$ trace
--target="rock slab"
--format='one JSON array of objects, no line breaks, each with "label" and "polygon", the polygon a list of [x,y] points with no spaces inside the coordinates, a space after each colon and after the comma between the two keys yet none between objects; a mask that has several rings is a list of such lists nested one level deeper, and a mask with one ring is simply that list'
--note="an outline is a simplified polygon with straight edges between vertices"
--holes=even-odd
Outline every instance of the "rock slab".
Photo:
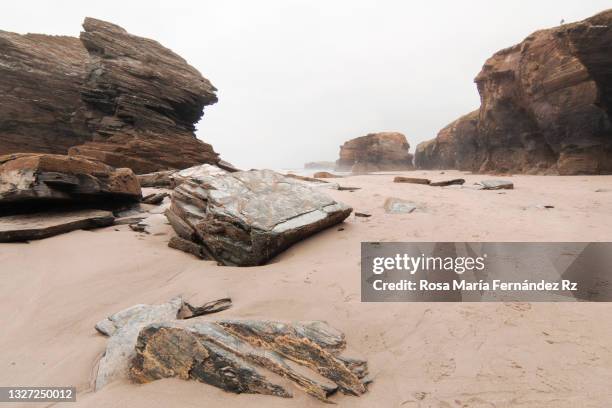
[{"label": "rock slab", "polygon": [[352,208],[336,201],[318,189],[306,185],[303,181],[287,177],[269,170],[256,170],[230,173],[224,175],[193,177],[184,182],[174,190],[171,199],[171,206],[166,212],[166,216],[179,237],[202,245],[219,262],[226,265],[251,266],[262,264],[291,245],[317,232],[341,222],[350,215]]},{"label": "rock slab", "polygon": [[42,239],[76,230],[81,229],[90,229],[108,226],[113,224],[115,219],[112,212],[99,210],[75,210],[77,211],[47,212],[32,214],[24,214],[0,217],[0,242],[17,242]]}]

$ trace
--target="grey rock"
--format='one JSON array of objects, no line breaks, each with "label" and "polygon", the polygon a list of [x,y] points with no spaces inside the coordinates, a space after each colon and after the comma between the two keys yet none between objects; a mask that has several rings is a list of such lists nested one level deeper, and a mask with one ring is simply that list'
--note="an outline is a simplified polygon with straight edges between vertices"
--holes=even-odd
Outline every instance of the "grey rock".
[{"label": "grey rock", "polygon": [[223,175],[229,172],[217,166],[208,164],[203,164],[180,170],[174,170],[157,172],[138,175],[137,177],[141,187],[174,188],[183,183],[185,180],[192,179],[198,180],[202,177]]},{"label": "grey rock", "polygon": [[96,324],[96,330],[110,336],[105,353],[99,362],[95,384],[95,389],[98,390],[111,381],[123,378],[127,378],[129,362],[134,356],[134,349],[138,334],[143,327],[153,323],[176,319],[184,301],[178,296],[167,303],[159,305],[153,305],[139,304],[116,313]]},{"label": "grey rock", "polygon": [[486,190],[490,190],[509,189],[513,189],[514,187],[513,182],[508,181],[504,180],[484,180],[479,182],[479,183],[483,188],[481,189]]},{"label": "grey rock", "polygon": [[252,170],[213,176],[209,175],[190,178],[175,189],[172,195],[170,208],[166,211],[167,218],[179,236],[203,245],[216,260],[226,265],[250,266],[262,264],[291,245],[321,230],[342,222],[353,210],[349,207],[336,201],[316,188],[311,188],[302,181],[287,177],[270,170]]},{"label": "grey rock", "polygon": [[108,226],[113,224],[115,219],[112,213],[108,211],[84,209],[80,210],[56,212],[46,212],[31,214],[23,214],[0,217],[0,242],[11,242],[41,239],[68,232],[80,229],[90,229]]},{"label": "grey rock", "polygon": [[418,207],[414,203],[404,200],[397,198],[389,198],[384,202],[384,207],[386,212],[391,214],[410,213],[414,211]]}]

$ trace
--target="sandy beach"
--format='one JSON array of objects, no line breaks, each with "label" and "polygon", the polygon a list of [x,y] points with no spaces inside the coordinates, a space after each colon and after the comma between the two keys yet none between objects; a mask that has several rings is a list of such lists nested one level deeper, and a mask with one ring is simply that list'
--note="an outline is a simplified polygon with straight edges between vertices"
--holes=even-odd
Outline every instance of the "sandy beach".
[{"label": "sandy beach", "polygon": [[[422,303],[360,303],[360,242],[371,241],[610,241],[612,228],[612,176],[495,176],[464,174],[458,171],[413,171],[345,177],[331,181],[362,188],[356,192],[330,190],[328,194],[360,211],[372,213],[370,218],[349,217],[345,223],[328,229],[293,246],[266,266],[243,268],[217,266],[166,246],[173,233],[162,213],[147,218],[151,234],[136,233],[124,225],[89,231],[78,231],[30,243],[0,244],[0,350],[0,384],[76,386],[78,407],[189,407],[222,406],[317,407],[322,403],[299,391],[290,399],[248,394],[234,395],[200,382],[166,379],[139,386],[120,380],[94,393],[92,385],[96,366],[108,340],[93,329],[96,322],[115,312],[138,303],[162,303],[179,294],[197,303],[229,296],[235,304],[231,309],[206,317],[279,319],[284,320],[324,320],[344,332],[353,353],[367,358],[373,379],[368,392],[359,398],[336,394],[331,399],[340,406],[371,407],[574,407],[606,407],[612,405],[612,327],[608,324],[612,306],[607,303],[474,303],[452,304]],[[483,179],[500,178],[514,181],[514,190],[488,191],[392,183],[395,175],[436,179],[466,178],[466,186]],[[417,210],[409,214],[386,214],[382,205],[389,196],[416,202]]]}]

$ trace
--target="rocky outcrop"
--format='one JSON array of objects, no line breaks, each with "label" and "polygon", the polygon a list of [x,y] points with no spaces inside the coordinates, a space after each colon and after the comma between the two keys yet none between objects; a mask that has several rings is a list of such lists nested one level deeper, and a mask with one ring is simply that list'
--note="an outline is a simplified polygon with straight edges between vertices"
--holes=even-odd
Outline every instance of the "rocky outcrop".
[{"label": "rocky outcrop", "polygon": [[[231,300],[227,298],[209,302],[199,307],[194,307],[179,297],[160,305],[136,305],[112,315],[96,324],[96,330],[109,337],[105,353],[98,365],[96,376],[96,391],[113,381],[128,378],[140,384],[160,379],[174,377],[186,380],[192,379],[235,393],[255,393],[289,398],[293,396],[285,383],[292,383],[307,393],[328,403],[328,397],[338,390],[346,394],[360,395],[366,392],[368,370],[367,361],[341,354],[346,350],[345,335],[322,321],[295,322],[291,323],[263,320],[201,320],[196,317],[222,311],[231,306]],[[268,371],[287,380],[277,383],[278,378],[269,379]]]},{"label": "rocky outcrop", "polygon": [[180,184],[172,193],[172,204],[165,214],[179,237],[200,244],[207,253],[219,262],[228,265],[248,266],[261,265],[291,245],[321,230],[341,222],[352,212],[351,208],[330,198],[319,189],[311,187],[301,180],[290,178],[269,170],[254,170],[217,175],[192,177]]},{"label": "rocky outcrop", "polygon": [[412,161],[413,157],[409,152],[410,147],[404,135],[397,132],[381,132],[370,134],[347,141],[340,148],[340,156],[336,163],[336,170],[340,171],[365,172],[400,170],[413,169]]},{"label": "rocky outcrop", "polygon": [[417,146],[415,161],[419,168],[452,168],[482,172],[556,173],[561,174],[599,174],[612,173],[612,72],[609,68],[612,64],[612,9],[582,21],[532,33],[521,43],[498,52],[487,61],[475,80],[481,97],[481,105],[479,110],[459,119],[442,130],[435,139]]},{"label": "rocky outcrop", "polygon": [[81,157],[46,154],[14,154],[0,157],[0,209],[4,213],[41,209],[46,210],[54,206],[65,208],[72,206],[83,207],[111,208],[126,203],[139,201],[141,197],[141,190],[135,175],[130,169],[116,169],[97,161]]},{"label": "rocky outcrop", "polygon": [[[195,308],[179,296],[166,303],[157,305],[139,304],[117,312],[98,322],[95,327],[98,332],[109,337],[105,352],[98,364],[95,382],[95,389],[98,390],[111,381],[128,377],[130,361],[135,357],[135,347],[137,338],[141,329],[150,324],[158,322],[173,321],[181,318],[186,312],[189,318],[195,317],[191,310]],[[218,312],[231,307],[231,299],[222,299],[220,304],[216,301],[210,302],[215,306],[204,309],[200,315]]]},{"label": "rocky outcrop", "polygon": [[19,152],[33,152],[80,155],[98,159],[115,167],[127,167],[138,173],[143,173],[169,169],[180,169],[203,163],[216,163],[220,160],[211,146],[197,139],[194,133],[195,125],[201,117],[205,106],[216,102],[215,88],[182,58],[155,41],[131,35],[118,26],[88,17],[84,23],[80,39],[32,34],[22,35],[0,31],[0,90],[3,96],[0,102],[0,155]]}]

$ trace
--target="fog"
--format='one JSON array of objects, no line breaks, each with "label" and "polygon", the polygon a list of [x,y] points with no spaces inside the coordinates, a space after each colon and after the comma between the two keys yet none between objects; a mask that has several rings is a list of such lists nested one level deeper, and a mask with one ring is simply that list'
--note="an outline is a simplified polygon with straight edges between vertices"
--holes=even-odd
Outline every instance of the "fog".
[{"label": "fog", "polygon": [[221,157],[241,167],[295,168],[308,161],[337,159],[339,145],[351,138],[378,131],[399,131],[406,135],[413,151],[419,142],[433,138],[440,129],[456,118],[478,107],[479,97],[473,80],[487,58],[498,50],[519,42],[535,30],[582,19],[610,7],[609,1],[544,0],[474,1],[302,1],[279,0],[257,1],[40,1],[21,0],[3,3],[0,29],[22,33],[35,32],[78,36],[84,16],[89,16],[116,23],[133,34],[153,38],[178,53],[194,66],[218,88],[219,103],[205,109],[205,114],[198,126],[198,137],[212,144]]}]

